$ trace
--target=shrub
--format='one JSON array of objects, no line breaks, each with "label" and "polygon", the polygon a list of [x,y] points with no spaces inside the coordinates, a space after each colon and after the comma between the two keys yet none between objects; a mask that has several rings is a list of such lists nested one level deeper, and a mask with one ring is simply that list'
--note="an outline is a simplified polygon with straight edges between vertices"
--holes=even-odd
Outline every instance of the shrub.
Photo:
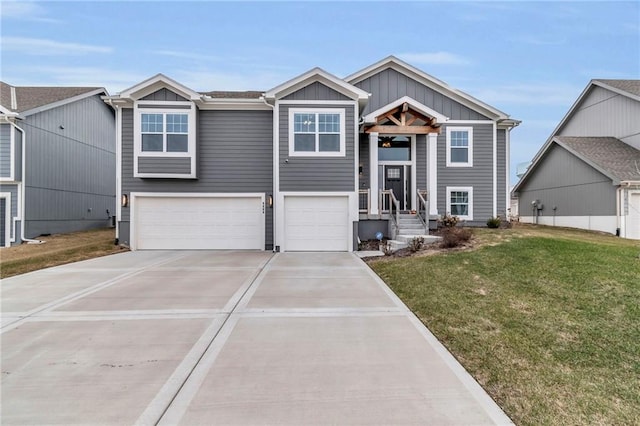
[{"label": "shrub", "polygon": [[383,244],[382,250],[385,256],[389,256],[394,253],[393,252],[392,248],[391,243],[387,242]]},{"label": "shrub", "polygon": [[422,237],[415,237],[409,242],[408,246],[409,250],[413,253],[417,252],[418,251],[423,248],[424,244],[424,238]]},{"label": "shrub", "polygon": [[458,247],[462,245],[470,240],[473,234],[472,230],[468,228],[448,228],[441,233],[442,240],[440,244],[440,248],[451,248]]},{"label": "shrub", "polygon": [[487,220],[487,224],[488,228],[496,229],[500,227],[501,225],[502,220],[501,219],[498,215],[497,217],[491,217],[491,218]]},{"label": "shrub", "polygon": [[448,214],[444,214],[438,221],[440,226],[446,228],[452,228],[456,226],[459,222],[459,218],[457,216],[453,216]]}]

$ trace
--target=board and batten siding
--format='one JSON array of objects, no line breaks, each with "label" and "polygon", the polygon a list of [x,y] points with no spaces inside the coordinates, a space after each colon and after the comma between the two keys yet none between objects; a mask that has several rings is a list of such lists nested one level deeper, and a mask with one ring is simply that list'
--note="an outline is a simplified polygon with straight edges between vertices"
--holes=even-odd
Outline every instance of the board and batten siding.
[{"label": "board and batten siding", "polygon": [[141,100],[164,101],[187,101],[189,100],[165,88],[163,88],[150,94],[142,98]]},{"label": "board and batten siding", "polygon": [[[438,210],[441,215],[448,213],[446,203],[446,187],[473,187],[473,223],[485,223],[487,219],[493,216],[493,124],[473,124],[473,167],[446,167],[446,125],[443,125],[437,141]],[[451,127],[458,127],[458,125],[451,125]]]},{"label": "board and batten siding", "polygon": [[469,108],[393,69],[388,68],[355,84],[356,86],[372,95],[363,113],[365,115],[405,96],[409,96],[413,99],[454,120],[484,120],[488,118]]},{"label": "board and batten siding", "polygon": [[[356,191],[355,171],[355,105],[310,105],[301,103],[293,105],[289,104],[279,106],[279,149],[280,191]],[[307,108],[315,110],[326,109],[345,109],[345,157],[289,157],[289,108]]]},{"label": "board and batten siding", "polygon": [[[122,192],[126,194],[133,192],[220,193],[265,193],[265,200],[273,191],[273,171],[272,115],[271,111],[223,111],[199,110],[197,114],[197,133],[196,140],[198,179],[154,179],[133,177],[133,109],[122,109]],[[130,208],[123,208],[119,232],[120,242],[129,244]],[[265,222],[266,248],[270,249],[273,244],[272,209],[265,208]]]},{"label": "board and batten siding", "polygon": [[415,161],[416,167],[416,190],[428,190],[427,177],[427,166],[428,162],[427,153],[427,135],[416,135],[416,157]]},{"label": "board and batten siding", "polygon": [[506,134],[507,130],[502,129],[498,129],[497,132],[496,159],[497,157],[497,209],[496,207],[497,214],[503,218],[507,218],[507,209],[511,206],[507,206],[507,187],[508,183],[506,173],[506,167],[509,160],[506,156],[507,155],[506,142]]},{"label": "board and batten siding", "polygon": [[532,200],[538,200],[545,207],[540,211],[539,216],[553,216],[554,212],[552,208],[556,206],[555,216],[616,216],[616,188],[613,184],[612,180],[595,169],[557,144],[553,143],[534,172],[530,174],[518,193],[519,203],[519,215],[524,216],[532,216]]},{"label": "board and batten siding", "polygon": [[283,100],[299,100],[303,101],[308,100],[317,100],[340,101],[347,101],[352,100],[343,94],[319,82],[314,82],[284,97]]},{"label": "board and batten siding", "polygon": [[593,86],[569,119],[557,133],[558,136],[615,137],[640,150],[640,102],[598,86]]},{"label": "board and batten siding", "polygon": [[12,162],[16,160],[11,156],[11,133],[13,129],[10,124],[0,124],[0,177],[4,178],[8,178],[11,176],[11,172]]},{"label": "board and batten siding", "polygon": [[115,193],[115,122],[113,110],[104,103],[98,94],[26,117],[21,126],[26,132],[28,141],[24,155],[26,164],[25,211],[25,235],[29,238],[46,233],[62,233],[108,226],[110,215],[114,215],[116,206]]}]

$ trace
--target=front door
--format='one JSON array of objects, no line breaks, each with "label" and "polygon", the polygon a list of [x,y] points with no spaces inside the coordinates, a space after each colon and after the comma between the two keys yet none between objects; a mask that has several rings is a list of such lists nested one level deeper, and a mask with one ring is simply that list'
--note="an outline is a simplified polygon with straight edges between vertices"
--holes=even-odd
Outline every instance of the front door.
[{"label": "front door", "polygon": [[389,190],[390,189],[392,190],[395,197],[400,203],[400,209],[405,209],[405,176],[404,172],[405,166],[401,165],[388,165],[384,167],[385,171],[385,189]]}]

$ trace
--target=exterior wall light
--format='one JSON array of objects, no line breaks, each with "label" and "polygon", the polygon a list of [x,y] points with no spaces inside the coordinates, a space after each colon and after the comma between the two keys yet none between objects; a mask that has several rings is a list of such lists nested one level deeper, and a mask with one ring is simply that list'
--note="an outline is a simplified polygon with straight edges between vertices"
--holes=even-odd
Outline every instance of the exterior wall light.
[{"label": "exterior wall light", "polygon": [[269,208],[273,208],[273,196],[270,194],[268,198],[268,204]]},{"label": "exterior wall light", "polygon": [[122,194],[121,199],[121,206],[124,207],[128,207],[129,203],[129,199],[127,194]]}]

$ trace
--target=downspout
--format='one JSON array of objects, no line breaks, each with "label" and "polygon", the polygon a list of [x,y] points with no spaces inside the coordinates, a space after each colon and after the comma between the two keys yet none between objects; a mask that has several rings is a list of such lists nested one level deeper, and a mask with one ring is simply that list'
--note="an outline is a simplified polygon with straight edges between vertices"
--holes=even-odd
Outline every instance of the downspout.
[{"label": "downspout", "polygon": [[25,237],[25,217],[26,219],[25,210],[26,186],[26,132],[20,127],[11,120],[7,120],[9,124],[22,133],[22,140],[21,147],[22,151],[21,160],[22,174],[21,178],[22,188],[21,201],[20,199],[21,207],[20,205],[21,213],[21,221],[20,230],[21,240],[30,244],[41,244],[45,243],[45,241],[33,239],[29,239]]},{"label": "downspout", "polygon": [[[272,209],[272,252],[276,253],[276,238],[277,234],[276,231],[277,221],[275,216],[276,194],[277,193],[275,185],[276,185],[277,179],[278,168],[276,167],[276,163],[278,160],[275,150],[274,149],[272,162],[273,164],[272,189],[272,193],[271,197],[272,203],[271,207]],[[268,103],[264,95],[264,93],[260,98],[265,105],[272,109],[272,126],[273,124],[272,137],[273,138],[272,145],[277,143],[275,135],[277,126],[275,114],[275,106]]]},{"label": "downspout", "polygon": [[115,228],[115,239],[114,244],[119,245],[119,233],[120,227],[119,223],[122,215],[122,206],[121,201],[122,197],[121,170],[121,143],[120,139],[121,131],[121,115],[122,111],[120,106],[113,103],[111,99],[105,99],[105,102],[115,110],[115,118],[116,155],[116,171],[115,169],[116,183]]},{"label": "downspout", "polygon": [[621,235],[621,211],[622,213],[621,204],[621,196],[622,186],[619,186],[616,190],[616,236],[620,237]]}]

